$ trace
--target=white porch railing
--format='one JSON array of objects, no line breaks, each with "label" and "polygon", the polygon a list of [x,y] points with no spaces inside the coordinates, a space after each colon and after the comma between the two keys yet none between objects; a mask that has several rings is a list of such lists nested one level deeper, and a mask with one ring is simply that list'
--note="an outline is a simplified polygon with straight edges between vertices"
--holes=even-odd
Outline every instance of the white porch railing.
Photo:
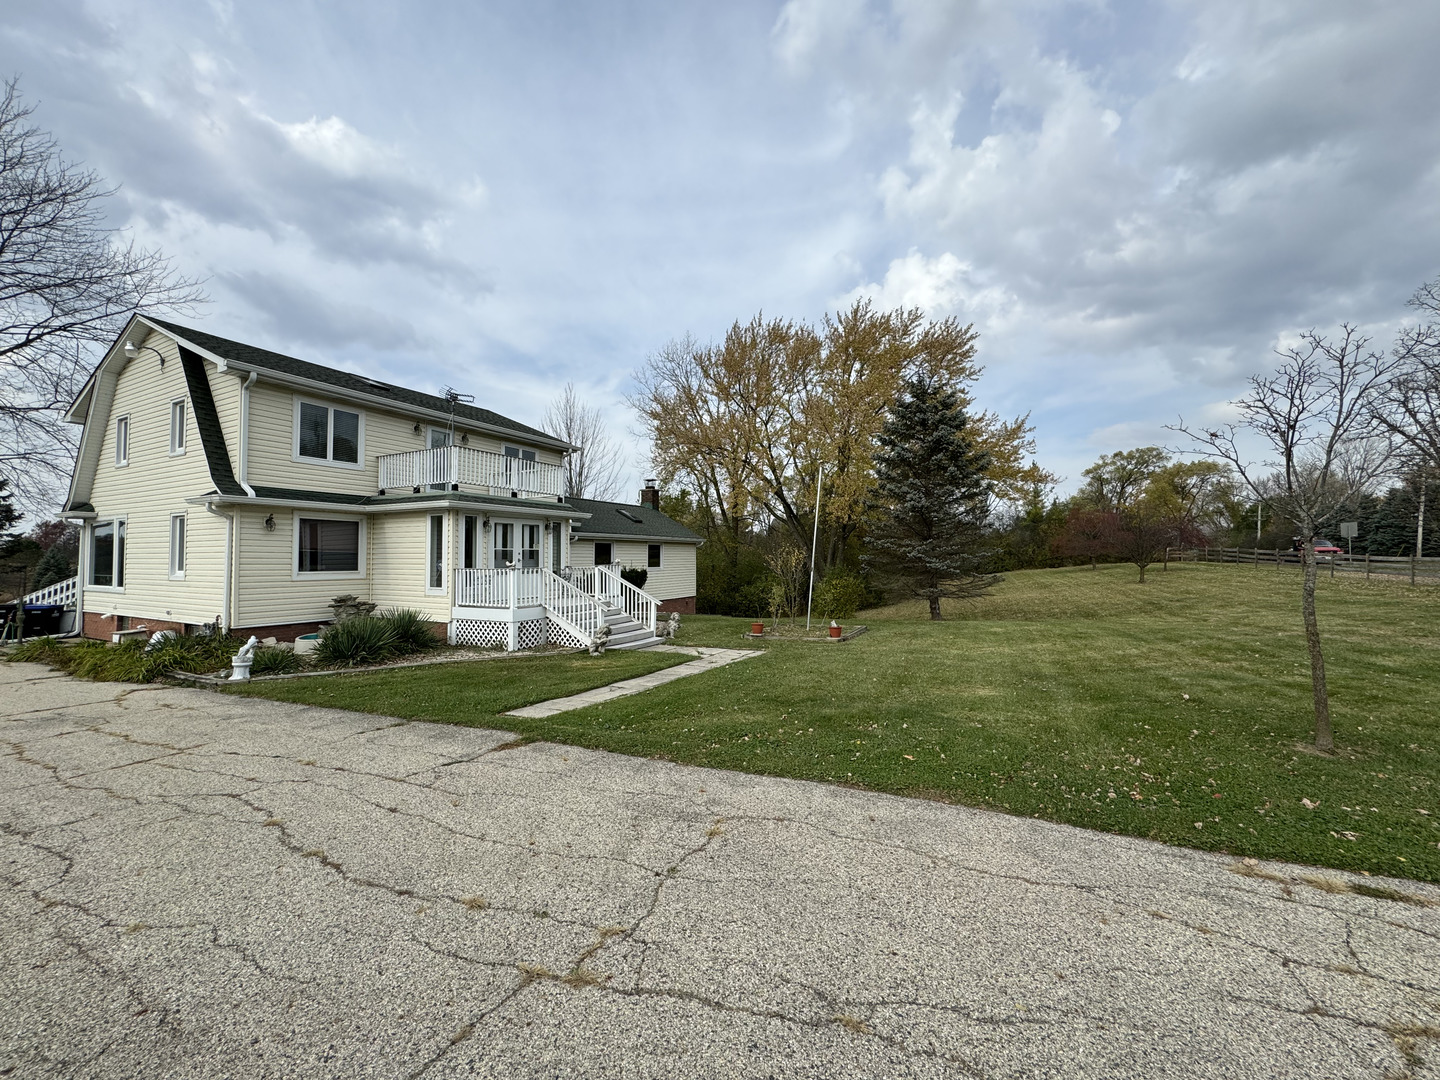
[{"label": "white porch railing", "polygon": [[543,603],[545,570],[534,568],[518,569],[461,569],[456,571],[455,605],[461,607],[486,607],[513,608],[539,606]]},{"label": "white porch railing", "polygon": [[26,595],[22,602],[27,605],[40,604],[71,606],[76,603],[78,577],[71,577]]},{"label": "white porch railing", "polygon": [[655,599],[620,576],[618,563],[608,566],[601,566],[594,568],[604,584],[604,593],[607,598],[616,597],[613,605],[621,608],[630,616],[653,633],[656,629],[658,603]]},{"label": "white porch railing", "polygon": [[563,469],[557,465],[454,445],[424,450],[378,456],[379,488],[384,489],[459,485],[463,488],[481,489],[483,493],[508,496],[513,492],[525,497],[559,497],[563,492]]},{"label": "white porch railing", "polygon": [[658,600],[620,578],[619,565],[586,568],[567,568],[559,574],[543,568],[456,569],[454,603],[459,618],[459,609],[478,608],[499,610],[486,618],[512,623],[510,647],[514,646],[518,610],[537,607],[581,642],[589,642],[606,622],[606,610],[618,608],[654,634],[657,624]]}]

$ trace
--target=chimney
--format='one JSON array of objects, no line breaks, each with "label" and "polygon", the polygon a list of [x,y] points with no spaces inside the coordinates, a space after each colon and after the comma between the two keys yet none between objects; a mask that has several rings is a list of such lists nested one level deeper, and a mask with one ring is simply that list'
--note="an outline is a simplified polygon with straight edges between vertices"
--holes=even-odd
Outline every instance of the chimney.
[{"label": "chimney", "polygon": [[659,511],[659,492],[656,479],[645,479],[645,487],[641,489],[639,499],[640,505],[649,507],[654,510]]}]

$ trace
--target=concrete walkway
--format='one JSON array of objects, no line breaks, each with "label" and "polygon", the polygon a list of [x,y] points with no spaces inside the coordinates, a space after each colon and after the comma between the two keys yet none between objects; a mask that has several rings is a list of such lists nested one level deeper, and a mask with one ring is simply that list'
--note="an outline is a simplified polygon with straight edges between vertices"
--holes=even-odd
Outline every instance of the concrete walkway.
[{"label": "concrete walkway", "polygon": [[699,659],[574,695],[550,700],[507,712],[502,715],[530,718],[541,718],[572,710],[603,704],[617,698],[635,694],[672,681],[762,654],[762,650],[744,650],[709,648],[694,648],[653,645],[650,651],[667,651],[699,655]]},{"label": "concrete walkway", "polygon": [[[1440,1053],[1440,888],[1276,864],[1260,864],[960,807],[536,743],[516,746],[510,733],[419,723],[185,689],[82,683],[31,665],[0,664],[0,1075],[30,1078],[516,1078],[896,1080],[900,1078],[1434,1078]],[[1353,881],[1397,890],[1392,899],[1330,891]]]}]

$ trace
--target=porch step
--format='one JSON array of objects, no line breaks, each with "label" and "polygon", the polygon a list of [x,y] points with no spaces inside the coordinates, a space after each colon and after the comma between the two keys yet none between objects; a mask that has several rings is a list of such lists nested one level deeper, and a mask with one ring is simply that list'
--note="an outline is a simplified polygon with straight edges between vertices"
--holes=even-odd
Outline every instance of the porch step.
[{"label": "porch step", "polygon": [[615,609],[608,609],[605,616],[607,625],[610,629],[610,637],[606,648],[621,650],[631,650],[647,648],[662,643],[664,639],[655,635],[640,623],[623,612]]}]

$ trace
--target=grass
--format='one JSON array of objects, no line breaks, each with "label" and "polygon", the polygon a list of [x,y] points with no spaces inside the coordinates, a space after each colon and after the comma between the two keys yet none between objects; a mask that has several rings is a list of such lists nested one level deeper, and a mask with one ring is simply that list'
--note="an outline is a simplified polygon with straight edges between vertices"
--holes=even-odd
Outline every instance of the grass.
[{"label": "grass", "polygon": [[598,658],[581,653],[533,657],[524,656],[337,676],[226,687],[227,692],[434,722],[463,723],[518,731],[517,718],[498,716],[505,711],[576,693],[659,670],[693,658],[686,654],[646,651],[608,651]]},{"label": "grass", "polygon": [[[1013,573],[987,599],[956,607],[943,623],[931,623],[909,604],[859,613],[871,632],[843,645],[778,640],[765,645],[767,655],[596,707],[537,720],[493,716],[503,708],[609,681],[590,657],[563,658],[572,668],[551,680],[552,660],[459,666],[440,677],[432,669],[249,687],[245,692],[395,715],[502,727],[531,737],[728,769],[830,782],[999,810],[1247,857],[1277,859],[1440,882],[1440,806],[1437,801],[1440,700],[1440,590],[1321,577],[1319,597],[1339,755],[1312,754],[1309,677],[1295,570],[1188,564],[1151,572],[1142,587],[1129,565]],[[749,619],[685,618],[678,643],[741,647]],[[601,662],[641,663],[613,652]]]}]

